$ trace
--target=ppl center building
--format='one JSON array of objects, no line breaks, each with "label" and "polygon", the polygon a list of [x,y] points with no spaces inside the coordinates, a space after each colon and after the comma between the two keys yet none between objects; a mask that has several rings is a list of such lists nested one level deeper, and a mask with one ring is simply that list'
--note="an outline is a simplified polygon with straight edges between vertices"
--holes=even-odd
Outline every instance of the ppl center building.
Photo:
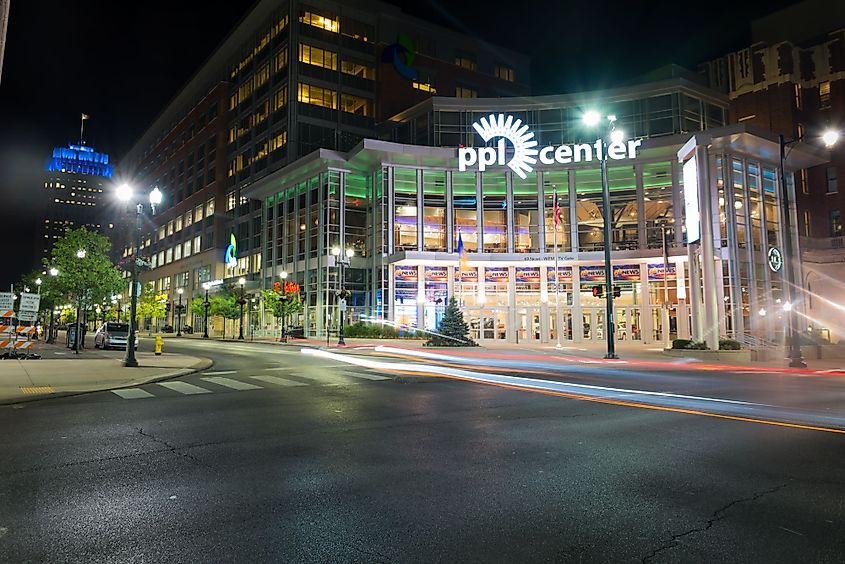
[{"label": "ppl center building", "polygon": [[[779,181],[779,145],[776,135],[741,124],[725,126],[727,102],[723,96],[684,78],[672,77],[640,86],[570,95],[503,98],[430,98],[385,122],[379,139],[365,139],[346,152],[320,148],[249,186],[245,195],[263,201],[263,285],[268,288],[284,272],[307,288],[302,323],[307,334],[317,336],[336,326],[341,271],[349,297],[346,323],[375,318],[399,326],[435,330],[450,296],[458,300],[474,339],[512,342],[580,342],[606,339],[605,291],[614,291],[617,340],[660,344],[667,338],[783,339],[786,269],[792,268],[800,281],[798,258],[778,265],[786,244],[784,214],[795,215],[791,172],[825,162],[825,152],[804,143],[792,146],[786,160],[787,186]],[[602,208],[601,145],[595,139],[608,135],[608,128],[588,129],[581,118],[588,109],[614,116],[625,139],[608,146],[609,214]],[[611,221],[613,289],[605,281],[603,227]],[[789,193],[790,209],[784,209],[783,188]]]}]

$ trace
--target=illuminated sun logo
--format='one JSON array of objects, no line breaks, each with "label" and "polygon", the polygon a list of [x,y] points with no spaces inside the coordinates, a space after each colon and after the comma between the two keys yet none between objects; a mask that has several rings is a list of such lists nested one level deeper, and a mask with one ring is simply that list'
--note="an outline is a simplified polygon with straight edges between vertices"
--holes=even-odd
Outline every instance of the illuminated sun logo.
[{"label": "illuminated sun logo", "polygon": [[237,265],[237,244],[236,239],[233,233],[230,236],[230,244],[226,247],[224,257],[224,262],[229,266],[233,268]]},{"label": "illuminated sun logo", "polygon": [[508,140],[514,147],[514,155],[507,164],[520,178],[525,179],[528,173],[532,171],[538,154],[537,142],[534,138],[534,133],[529,130],[529,126],[510,115],[498,114],[491,114],[486,118],[482,117],[479,121],[473,124],[474,128],[484,141],[488,142],[495,137],[502,137]]}]

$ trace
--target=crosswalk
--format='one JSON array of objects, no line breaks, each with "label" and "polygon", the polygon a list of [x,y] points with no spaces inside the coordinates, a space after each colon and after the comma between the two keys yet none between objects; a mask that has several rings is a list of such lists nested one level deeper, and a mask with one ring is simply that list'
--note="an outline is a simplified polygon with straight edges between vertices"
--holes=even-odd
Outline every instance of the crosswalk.
[{"label": "crosswalk", "polygon": [[264,374],[250,375],[241,375],[236,371],[202,372],[197,383],[192,383],[181,380],[176,380],[147,384],[142,387],[126,388],[110,390],[113,395],[125,400],[146,399],[171,395],[173,391],[180,395],[197,395],[236,391],[251,391],[277,387],[332,386],[342,386],[377,381],[390,380],[389,377],[370,373],[344,372],[340,374],[321,374],[287,371],[284,377]]}]

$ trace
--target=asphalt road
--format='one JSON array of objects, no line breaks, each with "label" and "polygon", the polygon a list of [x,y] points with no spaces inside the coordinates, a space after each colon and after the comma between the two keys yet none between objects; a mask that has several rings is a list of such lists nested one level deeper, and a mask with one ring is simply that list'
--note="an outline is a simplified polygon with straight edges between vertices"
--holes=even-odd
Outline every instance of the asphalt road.
[{"label": "asphalt road", "polygon": [[[167,383],[141,386],[131,399],[107,392],[0,408],[0,562],[455,562],[841,562],[845,553],[845,435],[654,409],[600,403],[490,385],[367,368],[267,345],[167,340],[167,349],[213,357],[215,364],[209,371]],[[355,357],[404,364],[412,360],[362,355]],[[559,380],[575,378],[572,369],[559,371]],[[422,360],[421,373],[435,364]]]}]

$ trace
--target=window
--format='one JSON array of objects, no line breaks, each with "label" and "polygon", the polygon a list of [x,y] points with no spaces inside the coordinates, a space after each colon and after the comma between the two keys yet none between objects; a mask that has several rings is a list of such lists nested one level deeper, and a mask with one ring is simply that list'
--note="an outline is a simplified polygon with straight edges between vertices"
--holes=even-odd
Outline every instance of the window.
[{"label": "window", "polygon": [[193,241],[189,240],[183,243],[183,256],[186,258],[191,256],[192,252],[192,242]]},{"label": "window", "polygon": [[809,210],[803,210],[803,234],[806,238],[811,236],[811,218]]},{"label": "window", "polygon": [[165,257],[165,263],[168,264],[172,262],[173,258],[173,248],[170,248],[166,250]]},{"label": "window", "polygon": [[494,76],[499,79],[511,82],[515,82],[515,73],[513,69],[505,65],[497,64],[494,68]]},{"label": "window", "polygon": [[373,67],[365,64],[347,60],[341,62],[341,70],[343,73],[365,79],[372,80],[375,78],[375,71]]},{"label": "window", "polygon": [[337,53],[320,48],[304,44],[299,44],[299,61],[308,64],[333,70],[337,70]]},{"label": "window", "polygon": [[830,81],[824,81],[819,84],[819,108],[822,109],[831,108],[831,102]]},{"label": "window", "polygon": [[269,80],[270,72],[270,67],[269,63],[266,63],[256,71],[254,78],[254,88],[258,88],[263,85]]},{"label": "window", "polygon": [[286,145],[287,141],[287,131],[283,129],[278,131],[270,138],[269,145],[269,151],[272,152]]},{"label": "window", "polygon": [[271,30],[271,37],[275,37],[283,31],[287,27],[288,23],[288,16],[289,15],[285,14],[275,23]]},{"label": "window", "polygon": [[205,212],[206,217],[210,217],[214,215],[215,211],[215,202],[214,198],[210,198],[206,203],[205,207],[206,213]]},{"label": "window", "polygon": [[319,106],[332,109],[337,109],[337,93],[333,90],[319,87],[303,83],[298,84],[298,101]]},{"label": "window", "polygon": [[182,230],[183,226],[183,219],[181,215],[175,219],[175,231],[177,232]]},{"label": "window", "polygon": [[342,34],[364,42],[373,42],[375,34],[373,26],[350,18],[344,18],[342,28],[341,30]]},{"label": "window", "polygon": [[226,211],[232,211],[236,206],[236,198],[235,191],[231,191],[227,193],[226,200]]},{"label": "window", "polygon": [[412,84],[413,88],[426,92],[433,94],[438,93],[435,87],[429,83],[423,83],[415,81]]},{"label": "window", "polygon": [[463,98],[477,98],[478,94],[476,90],[469,88],[470,87],[456,86],[456,97]]},{"label": "window", "polygon": [[194,211],[194,221],[197,222],[201,221],[203,218],[203,207],[201,203],[200,205],[196,206],[195,210]]},{"label": "window", "polygon": [[372,103],[369,99],[345,93],[341,97],[341,109],[345,112],[368,117],[372,117],[373,114]]},{"label": "window", "polygon": [[288,92],[286,84],[274,92],[271,98],[270,109],[271,112],[274,112],[286,106]]},{"label": "window", "polygon": [[193,250],[195,254],[200,252],[201,248],[201,237],[202,236],[198,235],[194,237],[193,244]]},{"label": "window", "polygon": [[464,53],[460,53],[455,55],[455,65],[473,71],[477,69],[477,64],[475,60],[474,56]]},{"label": "window", "polygon": [[286,46],[274,56],[271,62],[273,74],[277,73],[285,69],[288,63],[288,50]]},{"label": "window", "polygon": [[182,257],[182,246],[181,244],[177,244],[174,249],[174,260],[180,260]]},{"label": "window", "polygon": [[802,108],[802,92],[800,84],[794,84],[794,104],[796,109],[801,110]]},{"label": "window", "polygon": [[175,277],[175,284],[177,288],[183,288],[188,286],[189,276],[188,271],[178,273]]},{"label": "window", "polygon": [[841,237],[843,234],[843,230],[841,214],[841,210],[830,210],[830,233],[831,237]]},{"label": "window", "polygon": [[304,11],[298,20],[302,23],[309,25],[335,33],[339,32],[339,21],[326,16],[322,16],[309,11]]},{"label": "window", "polygon": [[827,167],[826,172],[826,193],[831,194],[838,193],[838,182],[837,167]]},{"label": "window", "polygon": [[165,226],[161,226],[158,231],[158,240],[163,240],[165,237]]},{"label": "window", "polygon": [[174,223],[172,220],[167,223],[167,230],[166,232],[168,236],[172,235],[174,232]]},{"label": "window", "polygon": [[801,186],[801,190],[802,194],[809,194],[808,174],[806,169],[801,169],[799,176],[799,181]]}]

